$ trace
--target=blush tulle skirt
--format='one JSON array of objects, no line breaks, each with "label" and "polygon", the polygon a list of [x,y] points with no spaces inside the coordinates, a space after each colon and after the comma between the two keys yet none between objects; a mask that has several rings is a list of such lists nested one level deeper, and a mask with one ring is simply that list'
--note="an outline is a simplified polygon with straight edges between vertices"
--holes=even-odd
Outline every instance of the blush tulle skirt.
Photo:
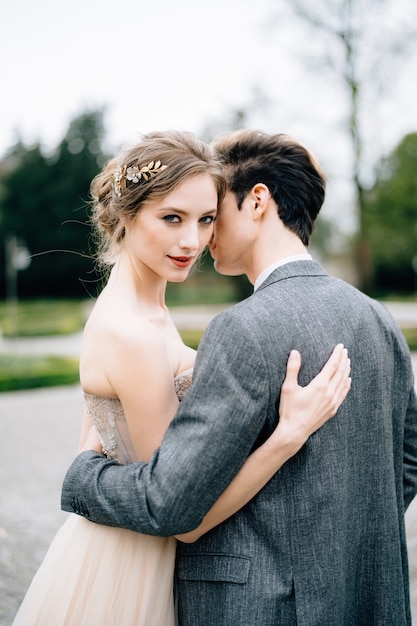
[{"label": "blush tulle skirt", "polygon": [[144,535],[123,529],[98,525],[74,514],[70,514],[57,533],[23,600],[12,626],[174,626],[176,622],[173,595],[173,583],[176,543],[175,538],[163,538]]}]

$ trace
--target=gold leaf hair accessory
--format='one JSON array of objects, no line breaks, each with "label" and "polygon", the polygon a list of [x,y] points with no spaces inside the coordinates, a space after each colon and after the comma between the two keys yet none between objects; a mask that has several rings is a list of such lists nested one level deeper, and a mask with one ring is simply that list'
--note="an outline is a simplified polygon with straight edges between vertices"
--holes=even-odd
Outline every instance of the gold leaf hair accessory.
[{"label": "gold leaf hair accessory", "polygon": [[136,165],[128,167],[124,166],[122,167],[118,166],[114,171],[111,179],[115,193],[118,197],[122,197],[122,191],[127,187],[127,182],[131,182],[136,184],[141,182],[145,182],[167,168],[167,165],[162,165],[160,161],[155,162],[151,161],[149,164],[140,168]]}]

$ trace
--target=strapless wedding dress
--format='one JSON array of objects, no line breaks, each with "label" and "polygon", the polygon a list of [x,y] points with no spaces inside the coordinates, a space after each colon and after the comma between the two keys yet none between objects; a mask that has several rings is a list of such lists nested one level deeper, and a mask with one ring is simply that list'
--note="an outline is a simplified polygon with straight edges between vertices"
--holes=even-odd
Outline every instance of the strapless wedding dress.
[{"label": "strapless wedding dress", "polygon": [[[74,514],[70,514],[56,534],[39,569],[34,577],[16,616],[12,626],[174,626],[176,622],[174,606],[173,585],[176,545],[175,538],[163,538],[140,534],[124,529],[98,525]],[[86,394],[87,406],[97,428],[107,456],[122,463],[129,463],[137,460],[129,434],[122,406],[119,400]],[[188,370],[175,378],[175,388],[180,401],[191,385],[192,370]]]}]

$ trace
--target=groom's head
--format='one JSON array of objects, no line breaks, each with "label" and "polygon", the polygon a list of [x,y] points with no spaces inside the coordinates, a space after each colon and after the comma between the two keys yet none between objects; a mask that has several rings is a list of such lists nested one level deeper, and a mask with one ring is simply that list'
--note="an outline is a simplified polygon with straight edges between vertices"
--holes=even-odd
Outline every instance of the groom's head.
[{"label": "groom's head", "polygon": [[317,162],[310,152],[294,139],[284,134],[271,134],[254,130],[243,130],[234,132],[214,142],[214,149],[224,168],[228,191],[220,207],[216,225],[212,252],[218,271],[229,275],[248,273],[247,264],[252,262],[251,253],[255,240],[259,242],[259,232],[264,241],[277,227],[299,245],[308,246],[314,223],[325,198],[325,178]]}]

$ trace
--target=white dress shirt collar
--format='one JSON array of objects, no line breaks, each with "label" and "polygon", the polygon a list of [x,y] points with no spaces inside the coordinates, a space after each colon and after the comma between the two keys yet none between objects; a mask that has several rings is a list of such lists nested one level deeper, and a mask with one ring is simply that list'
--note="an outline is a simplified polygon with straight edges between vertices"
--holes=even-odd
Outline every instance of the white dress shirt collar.
[{"label": "white dress shirt collar", "polygon": [[280,260],[272,264],[263,270],[256,280],[254,287],[255,292],[260,286],[273,271],[277,268],[288,263],[296,261],[305,260],[312,260],[311,254],[306,253],[302,253],[304,254],[293,255]]}]

